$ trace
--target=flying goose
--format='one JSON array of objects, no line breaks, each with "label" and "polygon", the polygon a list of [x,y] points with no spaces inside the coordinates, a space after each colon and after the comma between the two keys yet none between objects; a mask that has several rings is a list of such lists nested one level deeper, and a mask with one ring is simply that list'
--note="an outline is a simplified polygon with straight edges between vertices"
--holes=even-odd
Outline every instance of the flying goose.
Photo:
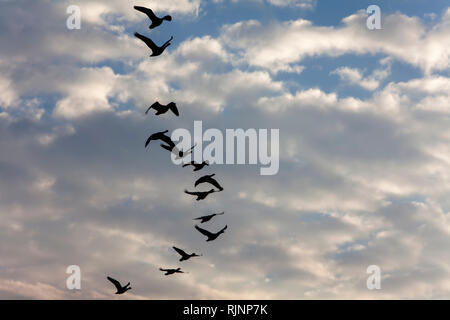
[{"label": "flying goose", "polygon": [[151,9],[144,7],[138,6],[134,6],[134,9],[143,13],[147,15],[152,22],[152,23],[149,27],[149,29],[153,29],[159,26],[163,23],[164,20],[169,21],[173,20],[171,19],[173,18],[169,15],[167,15],[161,18],[157,17]]},{"label": "flying goose", "polygon": [[223,191],[223,189],[221,186],[213,177],[216,174],[212,174],[210,175],[206,175],[198,179],[195,183],[195,187],[200,184],[203,183],[208,183],[219,189],[219,191]]},{"label": "flying goose", "polygon": [[164,51],[171,43],[169,43],[173,40],[173,36],[161,46],[157,46],[151,39],[136,32],[135,33],[134,35],[141,40],[152,50],[152,55],[151,53],[150,57],[155,57],[161,55]]},{"label": "flying goose", "polygon": [[199,201],[204,199],[210,194],[216,192],[218,192],[213,189],[210,190],[206,192],[191,192],[187,190],[185,190],[185,193],[190,195],[197,196],[197,199],[195,200]]},{"label": "flying goose", "polygon": [[203,216],[193,219],[194,220],[201,220],[200,223],[204,223],[209,221],[216,216],[221,215],[222,215],[225,213],[223,212],[219,213],[217,213],[209,215]]},{"label": "flying goose", "polygon": [[121,285],[120,282],[108,276],[107,279],[111,282],[113,283],[117,290],[118,291],[114,294],[122,294],[131,289],[133,289],[130,286],[130,282],[129,282],[124,286]]},{"label": "flying goose", "polygon": [[167,275],[171,275],[177,273],[186,273],[182,271],[181,272],[181,268],[173,269],[167,269],[159,268],[159,270],[165,272],[166,277]]},{"label": "flying goose", "polygon": [[159,115],[164,114],[169,110],[170,110],[177,116],[179,116],[179,112],[177,107],[175,103],[173,102],[170,103],[166,105],[163,105],[158,102],[155,102],[149,107],[145,113],[146,115],[152,109],[156,110],[157,111],[155,114],[155,115]]},{"label": "flying goose", "polygon": [[186,167],[192,165],[194,168],[193,172],[194,171],[198,171],[202,169],[206,166],[209,166],[209,163],[207,161],[203,161],[203,162],[199,164],[197,163],[194,162],[196,161],[190,161],[192,162],[183,165],[183,167]]},{"label": "flying goose", "polygon": [[197,225],[195,225],[195,228],[201,233],[206,236],[207,236],[207,240],[205,241],[212,241],[216,239],[227,229],[227,225],[222,229],[216,233],[212,233],[209,231],[201,228]]},{"label": "flying goose", "polygon": [[155,133],[149,136],[150,137],[146,140],[145,147],[146,149],[152,140],[160,140],[169,145],[175,147],[175,145],[169,136],[168,136],[165,134],[169,132],[169,130],[165,130],[165,131]]},{"label": "flying goose", "polygon": [[183,250],[176,247],[173,247],[173,248],[177,253],[181,255],[180,262],[183,261],[187,260],[193,257],[198,257],[202,256],[195,253],[189,254],[188,254]]}]

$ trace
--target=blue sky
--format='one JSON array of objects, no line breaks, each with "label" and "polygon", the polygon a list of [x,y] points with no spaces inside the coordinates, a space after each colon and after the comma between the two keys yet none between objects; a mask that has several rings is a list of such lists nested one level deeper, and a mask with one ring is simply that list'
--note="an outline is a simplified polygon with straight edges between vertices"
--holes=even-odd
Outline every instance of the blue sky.
[{"label": "blue sky", "polygon": [[[450,8],[447,1],[411,1],[241,0],[237,1],[171,0],[160,1],[78,0],[82,15],[82,30],[66,29],[68,1],[0,1],[0,179],[5,182],[0,187],[0,298],[67,299],[374,299],[441,299],[450,297],[449,266],[450,221],[448,217],[450,182],[449,116],[450,108]],[[205,129],[264,128],[280,130],[280,172],[273,176],[260,176],[257,166],[214,165],[194,174],[190,169],[174,166],[156,144],[145,150],[144,141],[152,132],[192,127],[200,119]],[[184,194],[201,175],[215,173],[226,190],[199,203]],[[217,241],[207,244],[191,223],[194,217],[226,210],[205,227],[215,231],[228,224],[227,232]],[[151,7],[160,15],[171,13],[173,21],[149,32],[147,18],[131,8],[134,3]],[[138,31],[161,43],[174,36],[173,44],[158,58],[149,58],[150,51],[132,34]],[[154,101],[177,103],[181,117],[143,115]],[[381,6],[383,30],[367,31],[365,10],[371,3]],[[82,290],[75,292],[67,290],[65,269],[75,263],[82,271]],[[382,272],[382,289],[374,292],[366,288],[367,266],[377,264]],[[133,290],[121,297],[115,296],[106,275],[132,283]],[[202,258],[180,264],[173,245],[204,254]],[[165,278],[158,268],[182,266],[190,274]]]}]

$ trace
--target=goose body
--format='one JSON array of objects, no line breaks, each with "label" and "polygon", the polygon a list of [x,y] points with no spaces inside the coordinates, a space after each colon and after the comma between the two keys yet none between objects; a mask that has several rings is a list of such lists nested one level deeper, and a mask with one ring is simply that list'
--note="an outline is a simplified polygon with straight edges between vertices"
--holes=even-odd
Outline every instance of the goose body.
[{"label": "goose body", "polygon": [[212,185],[218,189],[219,191],[223,191],[223,190],[222,186],[212,177],[216,175],[214,174],[210,174],[212,175],[206,175],[198,179],[195,183],[195,187],[202,183],[208,183]]},{"label": "goose body", "polygon": [[145,144],[145,149],[149,145],[151,141],[154,141],[159,140],[167,144],[167,145],[175,147],[175,145],[169,136],[166,135],[167,132],[168,134],[168,130],[166,130],[164,131],[155,133],[149,136]]},{"label": "goose body", "polygon": [[203,200],[210,194],[216,192],[214,189],[212,189],[206,192],[191,192],[187,190],[185,190],[185,193],[190,195],[197,196],[197,201]]},{"label": "goose body", "polygon": [[152,51],[151,57],[155,57],[161,55],[170,44],[173,39],[173,37],[172,37],[161,46],[157,46],[151,39],[136,32],[135,31],[135,36],[144,42]]},{"label": "goose body", "polygon": [[224,233],[227,228],[227,225],[222,229],[216,233],[213,233],[207,230],[203,229],[196,225],[195,226],[196,230],[197,230],[201,233],[207,237],[207,242],[212,241],[216,239],[223,233]]},{"label": "goose body", "polygon": [[124,286],[121,285],[119,281],[108,276],[107,279],[112,283],[113,283],[117,290],[118,291],[114,294],[122,294],[131,289],[132,289],[130,286],[130,282],[129,282]]},{"label": "goose body", "polygon": [[163,23],[164,20],[168,21],[172,21],[172,17],[169,15],[167,15],[161,18],[157,17],[151,9],[145,7],[139,6],[134,6],[134,9],[143,13],[147,15],[148,17],[152,22],[150,26],[149,25],[149,29],[153,29],[159,26]]},{"label": "goose body", "polygon": [[158,270],[165,272],[164,276],[165,275],[167,276],[170,275],[177,273],[183,273],[185,272],[181,271],[181,268],[173,269],[165,269],[161,268]]},{"label": "goose body", "polygon": [[170,110],[171,111],[177,116],[179,116],[179,112],[177,107],[175,103],[173,102],[170,103],[166,105],[163,105],[158,102],[155,102],[149,107],[145,113],[146,115],[152,109],[154,109],[156,111],[155,115],[159,115],[164,114]]},{"label": "goose body", "polygon": [[225,213],[223,212],[219,213],[217,213],[213,214],[200,217],[193,219],[196,220],[201,220],[200,223],[204,223],[209,221],[216,216],[221,215],[222,215]]},{"label": "goose body", "polygon": [[173,248],[177,253],[181,255],[180,262],[187,260],[193,257],[199,257],[202,256],[195,253],[189,254],[188,254],[183,250],[176,247],[173,247]]},{"label": "goose body", "polygon": [[198,171],[202,169],[206,166],[209,166],[209,163],[207,161],[203,161],[203,162],[199,164],[197,163],[194,162],[196,161],[190,161],[192,162],[183,165],[183,167],[191,166],[191,164],[194,168],[193,172],[194,171]]}]

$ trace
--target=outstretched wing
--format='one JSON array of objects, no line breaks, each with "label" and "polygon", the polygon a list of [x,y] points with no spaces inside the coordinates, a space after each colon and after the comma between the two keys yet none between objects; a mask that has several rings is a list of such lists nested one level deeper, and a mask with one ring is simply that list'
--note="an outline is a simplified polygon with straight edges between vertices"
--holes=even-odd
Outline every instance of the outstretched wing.
[{"label": "outstretched wing", "polygon": [[195,225],[195,229],[196,229],[201,233],[206,236],[209,237],[213,236],[214,235],[210,232],[197,226],[198,225]]},{"label": "outstretched wing", "polygon": [[201,220],[208,217],[209,216],[203,216],[199,217],[192,220]]},{"label": "outstretched wing", "polygon": [[152,136],[150,136],[147,140],[145,144],[145,148],[147,148],[147,147],[151,141],[152,140]]},{"label": "outstretched wing", "polygon": [[199,194],[196,192],[191,192],[187,190],[183,191],[187,194],[196,196]]},{"label": "outstretched wing", "polygon": [[214,179],[213,178],[209,178],[208,181],[209,183],[220,190],[222,190],[223,189],[221,185]]},{"label": "outstretched wing", "polygon": [[179,116],[179,112],[177,107],[175,103],[171,102],[168,106],[171,111],[177,116]]},{"label": "outstretched wing", "polygon": [[175,144],[170,137],[164,135],[160,137],[160,140],[167,144],[169,147],[174,148],[175,146]]},{"label": "outstretched wing", "polygon": [[122,288],[122,287],[119,281],[116,280],[108,276],[107,279],[111,282],[113,283],[117,290],[123,289]]},{"label": "outstretched wing", "polygon": [[186,256],[187,255],[186,252],[181,249],[177,248],[178,247],[173,247],[173,248],[176,252],[182,256]]},{"label": "outstretched wing", "polygon": [[149,107],[145,113],[145,114],[149,114],[148,113],[153,107],[156,110],[161,107],[161,104],[158,102],[153,103],[150,107]]},{"label": "outstretched wing", "polygon": [[196,181],[194,185],[196,187],[200,184],[206,182],[205,178],[207,177],[205,176],[202,177],[197,180]]},{"label": "outstretched wing", "polygon": [[160,271],[166,272],[170,271],[167,269],[159,268]]},{"label": "outstretched wing", "polygon": [[135,33],[134,35],[141,40],[153,51],[157,50],[158,47],[156,45],[151,39],[140,34],[136,32]]},{"label": "outstretched wing", "polygon": [[158,18],[156,16],[154,13],[151,9],[145,7],[139,6],[134,6],[134,9],[143,13],[147,15],[152,21]]}]

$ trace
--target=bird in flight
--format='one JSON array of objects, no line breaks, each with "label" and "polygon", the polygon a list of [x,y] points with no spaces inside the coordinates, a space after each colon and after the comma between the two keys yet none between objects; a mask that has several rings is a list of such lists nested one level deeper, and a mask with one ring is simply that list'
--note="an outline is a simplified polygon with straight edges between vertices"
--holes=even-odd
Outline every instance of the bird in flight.
[{"label": "bird in flight", "polygon": [[203,161],[203,162],[199,164],[197,163],[194,162],[196,161],[190,161],[192,162],[183,165],[183,167],[186,167],[192,165],[194,168],[193,172],[194,171],[198,171],[202,169],[206,166],[209,166],[209,163],[207,161]]},{"label": "bird in flight", "polygon": [[165,135],[170,131],[166,130],[164,131],[155,133],[151,135],[150,135],[145,144],[145,149],[149,145],[151,141],[160,140],[169,145],[175,147],[175,145],[169,136]]},{"label": "bird in flight", "polygon": [[176,247],[173,247],[173,248],[177,253],[181,255],[180,262],[183,261],[187,260],[193,257],[198,257],[202,256],[195,253],[189,254],[188,254],[183,250]]},{"label": "bird in flight", "polygon": [[169,15],[167,15],[161,18],[157,17],[151,9],[145,7],[139,6],[134,6],[134,9],[143,13],[147,15],[152,22],[152,23],[149,27],[149,29],[153,29],[159,26],[163,23],[164,20],[168,21],[172,21],[172,17]]},{"label": "bird in flight", "polygon": [[201,228],[197,225],[195,225],[195,228],[201,233],[207,237],[207,240],[205,241],[212,241],[216,239],[223,233],[224,233],[227,228],[227,225],[222,229],[216,233],[213,233],[207,230]]},{"label": "bird in flight", "polygon": [[161,268],[158,270],[165,272],[166,277],[167,275],[171,275],[177,273],[186,273],[182,271],[181,272],[181,268],[173,269],[165,269]]},{"label": "bird in flight", "polygon": [[219,213],[215,213],[210,215],[203,216],[193,219],[194,220],[201,220],[200,223],[204,223],[209,221],[216,216],[221,215],[222,215],[225,213],[223,212]]},{"label": "bird in flight", "polygon": [[177,107],[175,103],[173,102],[170,103],[166,105],[163,105],[158,102],[155,102],[149,107],[145,113],[146,115],[152,109],[156,110],[157,111],[155,114],[155,115],[159,115],[164,114],[169,110],[170,110],[177,116],[179,116],[179,112]]},{"label": "bird in flight", "polygon": [[130,282],[129,282],[124,286],[121,285],[120,282],[108,276],[107,279],[111,282],[113,283],[117,290],[118,291],[114,294],[122,294],[131,289],[133,289],[130,286]]},{"label": "bird in flight", "polygon": [[206,192],[191,192],[187,190],[185,190],[185,193],[190,195],[197,196],[197,199],[195,200],[199,201],[204,199],[210,194],[216,192],[214,189],[212,189]]},{"label": "bird in flight", "polygon": [[212,177],[216,175],[214,174],[210,174],[212,175],[206,175],[198,179],[195,183],[195,187],[202,183],[208,183],[214,186],[214,187],[218,188],[219,191],[223,191],[223,189],[219,183]]},{"label": "bird in flight", "polygon": [[157,46],[151,39],[136,32],[135,33],[134,35],[141,40],[152,50],[152,55],[151,53],[150,57],[155,57],[161,55],[164,51],[171,43],[172,39],[173,41],[173,36],[161,46]]}]

